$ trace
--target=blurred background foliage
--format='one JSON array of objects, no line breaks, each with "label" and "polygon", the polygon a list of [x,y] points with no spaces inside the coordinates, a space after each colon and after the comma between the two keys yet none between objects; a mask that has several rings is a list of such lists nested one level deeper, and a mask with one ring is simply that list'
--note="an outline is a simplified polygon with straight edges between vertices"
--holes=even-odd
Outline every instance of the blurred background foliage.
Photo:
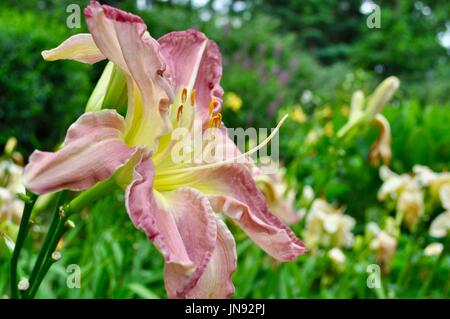
[{"label": "blurred background foliage", "polygon": [[[364,233],[364,225],[380,212],[377,191],[381,184],[377,168],[369,165],[367,155],[377,133],[375,128],[370,128],[366,134],[346,143],[337,139],[335,133],[347,120],[352,93],[359,89],[367,93],[372,92],[377,83],[388,76],[395,75],[401,80],[401,86],[394,99],[383,111],[392,126],[392,170],[399,173],[411,172],[414,164],[426,165],[439,172],[448,170],[450,161],[450,60],[450,2],[444,0],[426,1],[374,1],[381,7],[381,29],[371,29],[365,24],[374,2],[366,0],[301,0],[117,0],[104,2],[140,15],[147,23],[150,33],[156,38],[171,31],[197,27],[219,44],[223,55],[224,71],[222,85],[225,89],[224,122],[228,127],[273,127],[281,114],[301,109],[301,116],[295,116],[281,130],[281,158],[287,169],[288,182],[299,190],[310,184],[317,196],[347,207],[346,213],[357,219],[356,234]],[[0,7],[0,146],[12,135],[19,139],[19,150],[27,157],[34,148],[51,149],[61,141],[67,128],[83,111],[88,98],[105,64],[90,66],[68,61],[44,62],[39,52],[54,47],[71,34],[87,31],[83,18],[81,29],[66,28],[67,5],[78,2],[82,8],[87,1],[63,0],[36,0],[24,1],[2,0]],[[77,228],[66,236],[64,245],[68,247],[61,262],[53,268],[40,293],[41,297],[164,297],[162,278],[162,259],[142,234],[134,231],[120,200],[113,196],[97,204],[90,214],[78,217]],[[238,239],[239,265],[234,279],[237,297],[373,297],[380,296],[367,288],[365,266],[372,259],[355,248],[347,262],[348,272],[332,277],[333,268],[324,251],[301,257],[297,263],[279,265],[263,253],[236,230]],[[394,290],[402,283],[400,297],[417,297],[420,291],[420,283],[433,261],[400,249],[392,269],[395,276],[413,256],[417,261],[408,272],[410,277],[387,285]],[[59,280],[69,263],[82,264],[85,289],[67,289]],[[427,296],[449,297],[448,267],[441,270],[442,281],[436,283]],[[47,220],[45,215],[36,221],[36,249]],[[403,247],[414,238],[406,235],[398,245]],[[7,284],[6,276],[0,276],[0,293]],[[302,225],[295,225],[295,230],[302,236]],[[6,271],[7,265],[2,263],[0,272]],[[419,239],[425,242],[430,239],[424,235]],[[419,271],[421,277],[411,276]]]}]

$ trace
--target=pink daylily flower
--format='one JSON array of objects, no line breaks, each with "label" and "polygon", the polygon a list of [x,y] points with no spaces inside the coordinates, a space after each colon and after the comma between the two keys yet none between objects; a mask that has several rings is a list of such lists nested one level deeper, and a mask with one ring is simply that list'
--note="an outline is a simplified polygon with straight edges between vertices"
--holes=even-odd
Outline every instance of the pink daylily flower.
[{"label": "pink daylily flower", "polygon": [[42,52],[46,60],[71,59],[86,63],[94,63],[106,58],[119,67],[127,78],[128,106],[125,118],[110,109],[85,113],[69,128],[62,148],[56,152],[34,151],[25,170],[25,184],[31,191],[40,194],[66,189],[76,191],[84,190],[101,181],[112,178],[125,188],[126,209],[135,227],[143,230],[165,258],[165,288],[170,298],[229,298],[235,290],[231,278],[236,268],[236,252],[234,239],[221,217],[226,216],[242,228],[255,243],[279,261],[291,261],[306,250],[304,246],[289,228],[270,212],[265,198],[257,188],[247,163],[220,162],[207,165],[174,163],[168,155],[173,145],[170,139],[174,127],[181,126],[190,128],[194,118],[203,122],[205,128],[220,126],[221,146],[235,148],[234,143],[225,136],[220,114],[223,90],[219,84],[222,72],[221,56],[217,45],[202,33],[192,30],[170,33],[157,40],[150,36],[141,18],[109,6],[93,1],[84,11],[90,33],[72,36],[55,49]]}]

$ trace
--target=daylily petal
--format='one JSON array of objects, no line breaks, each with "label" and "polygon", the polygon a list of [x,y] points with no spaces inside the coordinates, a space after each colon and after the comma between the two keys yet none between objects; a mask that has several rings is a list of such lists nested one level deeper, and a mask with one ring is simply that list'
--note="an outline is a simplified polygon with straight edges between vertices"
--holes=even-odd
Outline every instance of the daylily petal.
[{"label": "daylily petal", "polygon": [[141,18],[131,14],[106,5],[102,5],[94,1],[84,11],[89,29],[98,48],[107,58],[121,68],[127,77],[128,97],[128,109],[126,119],[127,134],[126,140],[129,145],[146,145],[152,150],[156,149],[159,137],[169,132],[171,128],[168,111],[168,107],[173,99],[173,94],[169,83],[163,76],[165,66],[159,52],[159,44],[146,31],[146,26]]},{"label": "daylily petal", "polygon": [[222,74],[222,61],[220,52],[218,47],[214,41],[210,40],[202,33],[191,28],[190,30],[169,33],[165,35],[158,40],[161,46],[161,52],[168,64],[167,66],[172,80],[176,88],[176,91],[180,91],[185,87],[190,91],[194,88],[196,91],[196,106],[199,110],[200,117],[203,121],[207,120],[209,116],[208,111],[211,100],[215,99],[214,113],[220,111],[222,103],[223,90],[220,85],[220,81]]},{"label": "daylily petal", "polygon": [[97,47],[91,35],[87,33],[81,33],[70,37],[63,42],[57,47],[53,49],[43,51],[42,54],[43,58],[48,61],[53,61],[65,59],[73,60],[85,63],[92,64],[96,63],[106,58],[102,53]]},{"label": "daylily petal", "polygon": [[98,182],[109,178],[118,168],[122,166],[137,152],[137,148],[132,148],[123,143],[124,119],[114,110],[103,110],[102,111],[83,114],[68,130],[63,148],[55,152],[47,152],[35,151],[31,156],[24,175],[26,187],[36,193],[41,194],[66,189],[79,191],[88,188]]},{"label": "daylily petal", "polygon": [[369,162],[375,166],[379,165],[380,159],[382,160],[384,165],[389,165],[391,161],[392,156],[391,145],[391,131],[389,123],[387,119],[381,114],[376,114],[373,121],[379,129],[379,135],[374,143],[371,147],[369,154]]},{"label": "daylily petal", "polygon": [[446,210],[450,211],[450,184],[448,184],[443,186],[442,186],[439,193],[442,205]]},{"label": "daylily petal", "polygon": [[195,285],[207,267],[215,248],[217,233],[216,219],[207,198],[194,189],[184,188],[171,192],[160,193],[153,190],[154,167],[151,159],[147,158],[135,167],[134,180],[128,187],[126,193],[126,205],[129,215],[136,227],[143,230],[161,252],[166,260],[165,275],[165,284],[168,295],[172,298],[184,298]]},{"label": "daylily petal", "polygon": [[276,259],[283,261],[293,260],[306,250],[304,245],[287,226],[284,225],[279,218],[272,214],[262,193],[258,190],[250,172],[244,165],[232,164],[220,167],[204,174],[204,182],[194,186],[208,195],[213,209],[217,212],[223,212],[241,227],[255,243]]},{"label": "daylily petal", "polygon": [[449,234],[450,230],[450,211],[445,211],[445,212],[438,215],[432,222],[430,226],[429,233],[432,236],[436,238],[443,238],[447,236]]},{"label": "daylily petal", "polygon": [[193,289],[187,295],[188,298],[211,298],[215,299],[230,298],[235,289],[231,280],[232,275],[236,269],[236,262],[237,260],[235,242],[232,235],[223,221],[217,217],[217,239],[215,249],[206,269]]}]

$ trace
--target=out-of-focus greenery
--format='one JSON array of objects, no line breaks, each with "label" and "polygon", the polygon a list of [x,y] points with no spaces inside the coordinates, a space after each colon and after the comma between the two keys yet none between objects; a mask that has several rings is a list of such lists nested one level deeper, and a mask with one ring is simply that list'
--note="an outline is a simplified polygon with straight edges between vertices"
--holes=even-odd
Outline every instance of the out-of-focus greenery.
[{"label": "out-of-focus greenery", "polygon": [[64,26],[52,21],[42,21],[46,17],[34,15],[31,11],[22,12],[15,9],[11,10],[1,9],[0,14],[0,52],[2,59],[0,66],[0,144],[4,144],[9,136],[16,136],[28,151],[34,148],[52,148],[65,132],[67,126],[73,121],[74,117],[82,113],[82,106],[85,102],[91,89],[86,67],[73,62],[60,64],[45,63],[39,53],[45,49],[52,47],[68,35],[68,31]]},{"label": "out-of-focus greenery", "polygon": [[[381,1],[381,29],[369,29],[366,25],[366,16],[360,12],[363,1],[292,1],[209,1],[202,5],[195,1],[146,1],[147,8],[138,7],[135,0],[105,2],[138,14],[145,20],[152,35],[156,38],[171,31],[197,27],[219,43],[223,56],[224,71],[222,83],[225,90],[224,121],[230,127],[272,127],[281,114],[291,113],[291,119],[281,129],[281,158],[287,169],[288,180],[300,192],[304,185],[312,186],[317,196],[346,208],[346,213],[356,219],[354,247],[346,250],[346,263],[336,268],[323,248],[302,256],[296,262],[279,264],[256,247],[240,230],[230,225],[238,243],[238,267],[233,279],[236,289],[235,297],[350,297],[450,297],[448,275],[450,267],[449,254],[435,271],[437,275],[427,290],[423,291],[423,283],[435,266],[437,256],[424,256],[423,249],[432,240],[428,235],[429,217],[415,234],[403,228],[390,272],[382,277],[385,291],[367,288],[367,265],[376,263],[375,254],[368,250],[363,238],[365,224],[370,221],[382,222],[391,212],[376,199],[381,184],[378,168],[368,165],[367,156],[378,131],[369,127],[366,133],[346,142],[336,139],[336,132],[347,120],[352,92],[359,89],[370,93],[379,80],[393,74],[399,76],[401,87],[395,98],[383,111],[392,128],[392,169],[399,173],[411,172],[414,164],[427,165],[435,171],[448,171],[450,160],[450,105],[448,99],[450,88],[449,50],[439,43],[438,36],[445,32],[450,10],[449,1]],[[0,7],[0,146],[11,135],[17,136],[25,156],[35,148],[50,149],[61,141],[68,126],[82,112],[104,63],[92,67],[69,61],[44,62],[39,54],[42,50],[54,47],[71,34],[87,31],[82,18],[82,28],[70,30],[65,25],[66,7],[70,2],[84,5],[87,1],[58,0],[24,1],[3,0]],[[121,194],[113,194],[73,219],[77,226],[64,237],[62,260],[53,266],[38,295],[44,297],[165,298],[163,280],[163,259],[143,234],[135,230],[125,211]],[[21,257],[22,274],[28,274],[49,222],[48,213],[35,215],[32,235]],[[77,263],[82,269],[81,289],[68,289],[66,266]],[[0,258],[0,274],[8,274],[8,258],[5,252]],[[7,275],[0,275],[0,294],[7,294],[9,281]],[[292,228],[301,238],[304,232],[304,221]],[[305,118],[293,115],[300,108]],[[432,217],[441,209],[434,208]]]}]

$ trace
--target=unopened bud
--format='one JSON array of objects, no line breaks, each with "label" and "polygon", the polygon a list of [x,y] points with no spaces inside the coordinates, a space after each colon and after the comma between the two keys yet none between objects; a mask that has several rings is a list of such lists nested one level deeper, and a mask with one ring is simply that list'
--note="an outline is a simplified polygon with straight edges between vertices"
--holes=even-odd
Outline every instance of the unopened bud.
[{"label": "unopened bud", "polygon": [[29,283],[28,279],[21,279],[18,284],[18,289],[21,291],[26,291],[29,287]]},{"label": "unopened bud", "polygon": [[73,227],[74,229],[76,225],[75,224],[72,220],[67,220],[66,224],[68,227],[73,229]]},{"label": "unopened bud", "polygon": [[7,155],[11,155],[12,154],[14,150],[17,145],[17,139],[15,137],[10,137],[7,141],[4,150]]},{"label": "unopened bud", "polygon": [[61,259],[61,253],[58,251],[54,251],[51,256],[51,258],[55,261],[57,261]]}]

